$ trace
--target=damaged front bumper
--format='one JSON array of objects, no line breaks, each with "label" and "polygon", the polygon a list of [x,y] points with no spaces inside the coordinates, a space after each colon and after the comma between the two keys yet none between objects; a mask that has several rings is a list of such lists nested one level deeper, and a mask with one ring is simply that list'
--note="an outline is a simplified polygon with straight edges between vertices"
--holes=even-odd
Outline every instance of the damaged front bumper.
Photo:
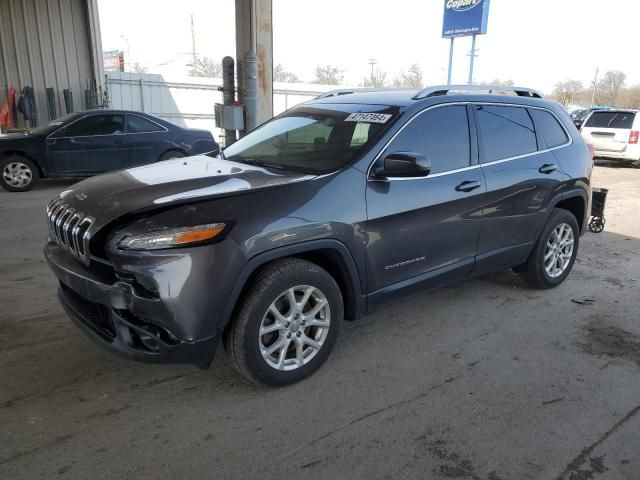
[{"label": "damaged front bumper", "polygon": [[92,339],[106,349],[127,358],[139,361],[158,363],[185,363],[203,367],[209,366],[213,360],[218,340],[217,334],[195,339],[185,339],[176,333],[180,326],[171,329],[171,324],[175,322],[170,309],[160,297],[139,289],[133,284],[108,275],[101,275],[80,263],[53,242],[49,242],[43,251],[48,264],[60,281],[59,298],[65,310],[75,323]]}]

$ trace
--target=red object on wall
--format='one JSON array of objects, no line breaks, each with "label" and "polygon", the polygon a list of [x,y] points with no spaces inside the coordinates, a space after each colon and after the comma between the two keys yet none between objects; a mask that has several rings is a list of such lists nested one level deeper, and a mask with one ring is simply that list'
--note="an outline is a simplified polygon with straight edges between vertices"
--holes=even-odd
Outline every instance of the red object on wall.
[{"label": "red object on wall", "polygon": [[9,129],[14,128],[15,124],[14,125],[15,99],[16,89],[10,86],[7,90],[7,101],[0,110],[0,127],[5,129]]}]

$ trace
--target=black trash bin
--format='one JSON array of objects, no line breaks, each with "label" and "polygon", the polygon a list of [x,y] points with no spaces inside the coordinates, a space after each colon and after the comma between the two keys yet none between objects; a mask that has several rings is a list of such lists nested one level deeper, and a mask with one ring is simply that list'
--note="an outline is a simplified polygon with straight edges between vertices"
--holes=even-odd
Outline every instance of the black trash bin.
[{"label": "black trash bin", "polygon": [[604,188],[592,188],[592,198],[591,219],[588,227],[591,232],[598,233],[603,232],[606,221],[605,223],[604,211],[608,189]]}]

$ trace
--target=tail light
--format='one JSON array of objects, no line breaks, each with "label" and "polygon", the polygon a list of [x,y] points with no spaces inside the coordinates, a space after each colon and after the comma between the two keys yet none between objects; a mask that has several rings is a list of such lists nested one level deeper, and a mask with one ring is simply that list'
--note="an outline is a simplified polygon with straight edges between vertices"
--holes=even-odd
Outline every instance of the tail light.
[{"label": "tail light", "polygon": [[628,144],[638,144],[640,135],[640,131],[631,131],[630,133],[629,140]]},{"label": "tail light", "polygon": [[587,144],[592,160],[595,156],[595,151],[594,147],[591,143],[587,143]]}]

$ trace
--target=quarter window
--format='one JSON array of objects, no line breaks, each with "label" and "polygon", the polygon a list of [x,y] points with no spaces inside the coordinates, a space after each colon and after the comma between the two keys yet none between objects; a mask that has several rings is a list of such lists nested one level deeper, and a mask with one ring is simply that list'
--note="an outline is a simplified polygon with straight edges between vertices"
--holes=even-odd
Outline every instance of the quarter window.
[{"label": "quarter window", "polygon": [[71,137],[82,136],[109,135],[114,134],[120,134],[124,133],[124,119],[122,115],[96,115],[84,118],[73,124],[66,129],[66,135]]},{"label": "quarter window", "polygon": [[387,150],[387,153],[402,152],[413,152],[422,154],[427,156],[431,163],[431,173],[438,173],[470,166],[470,136],[466,106],[450,106],[448,107],[439,107],[428,110],[414,118],[398,135]]},{"label": "quarter window", "polygon": [[485,163],[537,152],[537,144],[535,132],[531,117],[525,108],[517,107],[485,105],[479,105],[474,107],[478,128],[480,156],[481,163]]},{"label": "quarter window", "polygon": [[566,144],[568,140],[567,134],[558,121],[552,114],[544,110],[530,109],[529,112],[536,122],[536,126],[544,140],[547,148],[554,148]]},{"label": "quarter window", "polygon": [[164,130],[161,126],[147,119],[137,115],[127,115],[127,133],[140,133],[159,132]]}]

